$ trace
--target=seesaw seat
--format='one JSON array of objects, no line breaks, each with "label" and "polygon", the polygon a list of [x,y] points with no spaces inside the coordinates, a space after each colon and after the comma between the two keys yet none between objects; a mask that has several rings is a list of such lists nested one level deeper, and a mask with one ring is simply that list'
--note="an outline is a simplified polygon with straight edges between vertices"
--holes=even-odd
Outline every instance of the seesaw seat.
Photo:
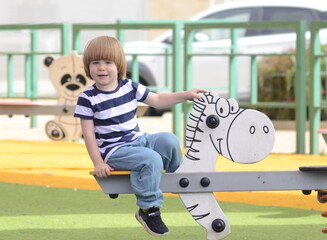
[{"label": "seesaw seat", "polygon": [[[131,171],[112,171],[111,170],[110,175],[130,175]],[[96,175],[95,171],[90,171],[89,174],[95,176]]]},{"label": "seesaw seat", "polygon": [[[123,176],[130,175],[131,171],[110,171],[110,176]],[[119,194],[113,193],[115,194],[109,194],[109,197],[113,199],[114,199],[118,198]],[[92,171],[90,171],[89,174],[95,176],[96,176],[96,174],[94,170]]]},{"label": "seesaw seat", "polygon": [[3,106],[35,106],[40,105],[42,104],[38,101],[26,100],[0,100],[0,105]]},{"label": "seesaw seat", "polygon": [[301,171],[312,172],[326,172],[327,170],[327,166],[303,166],[299,167],[300,172]]}]

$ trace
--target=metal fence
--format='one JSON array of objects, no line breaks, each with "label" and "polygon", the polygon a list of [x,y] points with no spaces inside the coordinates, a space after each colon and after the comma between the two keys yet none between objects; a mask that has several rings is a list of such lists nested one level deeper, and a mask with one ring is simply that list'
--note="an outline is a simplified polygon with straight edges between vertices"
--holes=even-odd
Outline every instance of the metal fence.
[{"label": "metal fence", "polygon": [[[242,77],[237,75],[238,61],[239,57],[248,57],[250,61],[251,81],[250,100],[246,102],[240,101],[241,106],[246,107],[293,108],[296,113],[296,153],[305,153],[305,127],[307,116],[307,109],[309,105],[310,137],[310,152],[318,155],[318,136],[316,131],[320,126],[320,112],[326,105],[326,101],[321,101],[321,94],[315,94],[321,92],[321,85],[320,59],[327,56],[321,53],[319,33],[320,29],[327,28],[327,23],[321,22],[314,22],[310,24],[311,28],[310,96],[307,104],[306,81],[306,55],[305,37],[307,23],[303,21],[297,22],[275,22],[271,23],[257,22],[220,22],[216,20],[188,21],[144,21],[120,21],[115,24],[75,24],[71,25],[65,24],[23,25],[0,25],[0,31],[29,31],[31,35],[31,46],[29,52],[0,52],[0,55],[5,56],[7,60],[6,79],[0,79],[7,82],[7,89],[0,92],[2,98],[10,98],[21,97],[31,99],[38,99],[38,75],[39,67],[37,63],[39,55],[52,54],[65,55],[74,49],[81,54],[81,32],[86,31],[111,30],[116,31],[116,37],[125,45],[125,32],[129,30],[152,29],[163,29],[172,31],[172,45],[159,54],[153,54],[165,57],[165,86],[160,88],[151,87],[151,90],[160,91],[179,91],[192,88],[193,84],[192,78],[193,60],[200,56],[224,56],[229,58],[229,82],[228,91],[230,97],[238,98],[238,80]],[[296,71],[294,83],[295,89],[295,102],[258,102],[257,56],[290,56],[295,59]],[[265,53],[245,54],[238,51],[238,29],[255,29],[257,28],[289,28],[294,29],[296,36],[296,53]],[[193,35],[195,30],[200,28],[213,29],[230,29],[230,51],[226,53],[218,53],[213,54],[193,52]],[[57,29],[60,33],[60,51],[52,52],[42,52],[38,50],[38,31],[43,29]],[[13,91],[15,64],[13,59],[14,55],[21,55],[25,57],[25,91],[22,96],[17,94]],[[173,132],[181,138],[183,130],[183,116],[189,107],[189,103],[174,105],[173,112]],[[150,53],[142,53],[138,54],[131,54],[132,60],[132,78],[137,80],[139,75],[139,57]]]},{"label": "metal fence", "polygon": [[[7,88],[5,92],[2,88],[0,97],[14,98],[18,96],[27,98],[32,99],[38,99],[38,76],[39,68],[38,61],[40,55],[53,54],[58,54],[63,55],[67,54],[71,51],[69,46],[70,34],[70,26],[67,24],[49,24],[27,25],[24,24],[20,25],[0,25],[0,32],[27,32],[30,36],[30,47],[29,51],[6,52],[4,51],[0,52],[0,56],[6,56],[7,68],[2,70],[7,72],[7,79],[0,79],[7,82]],[[39,30],[58,30],[60,34],[61,45],[60,46],[60,51],[56,52],[43,52],[39,51]],[[15,93],[13,88],[14,82],[14,71],[16,71],[15,66],[14,56],[24,56],[24,68],[25,72],[24,76],[25,84],[25,90],[23,94]]]},{"label": "metal fence", "polygon": [[[195,56],[203,56],[203,53],[197,54],[192,52],[192,35],[195,30],[201,28],[230,29],[231,43],[230,47],[231,49],[230,53],[224,53],[219,55],[229,57],[229,97],[238,99],[238,80],[237,71],[238,65],[237,61],[240,56],[245,56],[251,58],[251,81],[250,102],[240,102],[241,106],[251,107],[290,108],[294,108],[296,112],[296,131],[297,135],[296,140],[296,152],[301,153],[305,153],[305,134],[306,112],[306,81],[305,83],[306,76],[305,65],[306,67],[305,50],[305,40],[306,22],[278,22],[268,23],[264,22],[242,23],[221,23],[212,20],[208,21],[189,22],[185,23],[185,33],[184,44],[185,48],[184,55],[185,88],[188,89],[192,88],[192,61]],[[296,63],[295,88],[295,103],[281,102],[258,102],[258,87],[257,64],[256,58],[259,56],[294,56]],[[296,43],[296,54],[284,53],[266,53],[246,54],[238,52],[238,37],[237,30],[246,28],[254,29],[259,28],[290,28],[295,30],[297,38]],[[220,54],[213,54],[216,56]]]}]

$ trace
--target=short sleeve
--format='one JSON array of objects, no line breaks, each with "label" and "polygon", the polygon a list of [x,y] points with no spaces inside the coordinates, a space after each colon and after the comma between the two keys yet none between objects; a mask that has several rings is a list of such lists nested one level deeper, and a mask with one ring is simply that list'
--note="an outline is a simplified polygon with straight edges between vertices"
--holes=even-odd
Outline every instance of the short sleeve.
[{"label": "short sleeve", "polygon": [[147,87],[142,84],[134,82],[133,83],[132,82],[133,86],[133,87],[136,91],[136,97],[137,101],[142,102],[146,99],[150,91]]},{"label": "short sleeve", "polygon": [[93,119],[94,117],[94,112],[92,108],[92,105],[90,101],[84,93],[82,93],[79,97],[77,103],[74,115],[74,117],[85,119]]}]

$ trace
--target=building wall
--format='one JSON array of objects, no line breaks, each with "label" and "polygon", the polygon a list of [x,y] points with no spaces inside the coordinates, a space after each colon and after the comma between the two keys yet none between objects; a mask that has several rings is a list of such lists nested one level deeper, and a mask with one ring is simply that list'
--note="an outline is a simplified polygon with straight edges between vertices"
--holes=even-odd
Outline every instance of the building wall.
[{"label": "building wall", "polygon": [[[0,24],[8,24],[29,23],[33,24],[44,23],[113,23],[120,19],[150,19],[154,20],[163,19],[188,19],[192,16],[208,8],[213,5],[226,1],[234,1],[232,0],[118,0],[65,0],[30,0],[26,1],[22,0],[0,0],[1,7],[0,10]],[[152,31],[149,33],[134,32],[127,35],[127,40],[149,40],[159,35],[162,31]]]},{"label": "building wall", "polygon": [[210,5],[210,0],[154,0],[148,0],[149,4],[149,19],[187,19],[191,16],[203,10],[208,8]]},{"label": "building wall", "polygon": [[[155,20],[172,19],[176,19],[180,20],[184,19],[187,20],[192,16],[210,7],[213,1],[209,0],[148,0],[148,8],[149,10],[148,15],[148,19]],[[149,38],[152,39],[160,34],[165,30],[152,30],[149,34]]]},{"label": "building wall", "polygon": [[26,1],[22,0],[0,0],[1,7],[0,10],[0,24],[32,23],[55,23],[53,22],[61,23],[65,22],[70,23],[106,23],[114,22],[118,19],[146,19],[148,15],[148,5],[147,0],[85,0],[30,0]]},{"label": "building wall", "polygon": [[[30,0],[26,1],[22,0],[0,0],[1,7],[0,10],[0,25],[25,23],[32,24],[55,23],[114,23],[119,19],[147,19],[148,15],[148,4],[147,0],[64,0]],[[147,34],[140,32],[128,34],[126,38],[128,40],[142,40],[147,39]],[[3,42],[0,37],[0,42],[4,47]],[[93,36],[91,35],[86,37],[89,38]]]}]

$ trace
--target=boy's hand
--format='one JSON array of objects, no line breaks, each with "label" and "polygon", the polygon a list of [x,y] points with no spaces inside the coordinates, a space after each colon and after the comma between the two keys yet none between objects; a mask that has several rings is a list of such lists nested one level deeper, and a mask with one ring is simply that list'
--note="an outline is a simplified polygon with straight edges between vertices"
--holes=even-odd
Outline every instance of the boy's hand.
[{"label": "boy's hand", "polygon": [[109,175],[110,177],[110,171],[111,171],[115,170],[112,168],[107,164],[103,162],[104,163],[98,164],[96,165],[94,169],[95,172],[97,177],[104,178],[108,177]]},{"label": "boy's hand", "polygon": [[186,91],[187,96],[188,100],[191,100],[195,98],[198,99],[202,98],[200,97],[202,96],[198,94],[200,93],[207,93],[208,91],[202,89],[196,88],[194,88],[194,89]]}]

